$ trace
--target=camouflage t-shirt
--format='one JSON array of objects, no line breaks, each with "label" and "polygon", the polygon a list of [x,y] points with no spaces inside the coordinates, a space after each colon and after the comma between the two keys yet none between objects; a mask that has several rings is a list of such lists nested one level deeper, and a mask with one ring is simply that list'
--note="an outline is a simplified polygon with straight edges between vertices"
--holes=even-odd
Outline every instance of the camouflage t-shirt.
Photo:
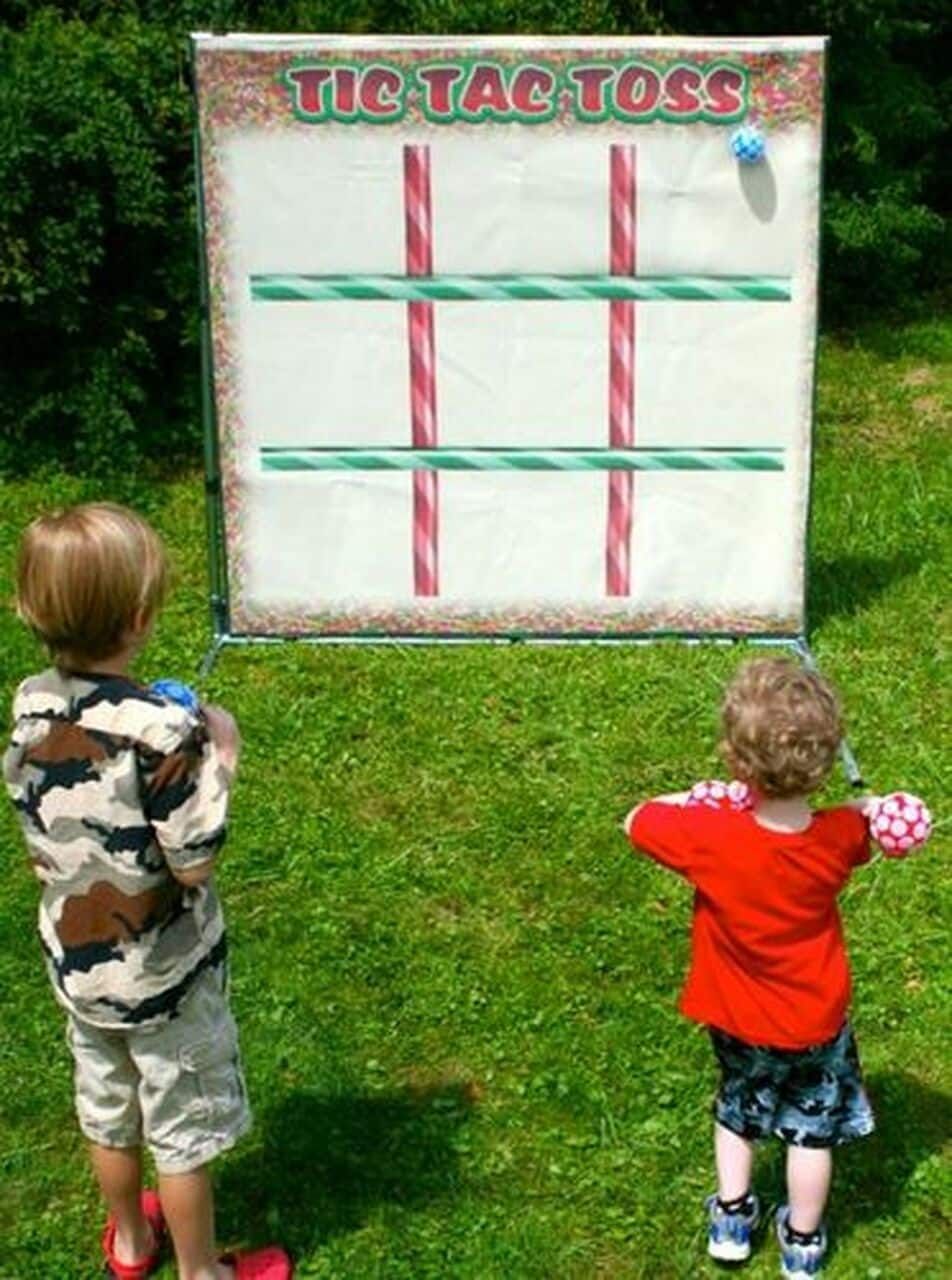
[{"label": "camouflage t-shirt", "polygon": [[116,675],[69,674],[50,669],[23,682],[14,697],[12,741],[3,759],[5,783],[20,818],[33,865],[42,884],[38,931],[58,1001],[79,1018],[106,1029],[161,1023],[173,1015],[196,977],[207,967],[224,963],[226,944],[222,913],[212,882],[186,889],[170,874],[209,861],[224,841],[230,775],[209,737],[202,717],[165,700],[130,679]]}]

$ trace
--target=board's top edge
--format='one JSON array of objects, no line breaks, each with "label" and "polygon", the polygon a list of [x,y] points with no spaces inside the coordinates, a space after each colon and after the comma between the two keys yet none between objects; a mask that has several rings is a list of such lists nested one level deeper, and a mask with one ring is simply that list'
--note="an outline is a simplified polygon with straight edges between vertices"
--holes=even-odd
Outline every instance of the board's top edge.
[{"label": "board's top edge", "polygon": [[372,50],[376,51],[418,49],[490,50],[494,49],[559,50],[664,50],[768,53],[777,52],[815,52],[823,50],[828,42],[828,36],[766,37],[729,37],[667,36],[663,37],[571,36],[543,36],[375,35],[226,33],[192,32],[189,39],[202,51],[271,51],[282,48],[292,51],[330,49]]}]

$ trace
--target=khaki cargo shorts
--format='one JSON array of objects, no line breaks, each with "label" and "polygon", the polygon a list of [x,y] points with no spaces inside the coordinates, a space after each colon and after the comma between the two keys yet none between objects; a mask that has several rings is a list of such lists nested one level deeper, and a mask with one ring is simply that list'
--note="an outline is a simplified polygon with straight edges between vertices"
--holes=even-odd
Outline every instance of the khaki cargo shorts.
[{"label": "khaki cargo shorts", "polygon": [[68,1016],[67,1039],[75,1061],[76,1107],[81,1130],[92,1142],[109,1147],[136,1147],[145,1139],[160,1173],[175,1174],[193,1171],[236,1143],[250,1128],[251,1120],[240,1062],[236,1025],[228,1007],[223,974],[209,970],[198,978],[175,1019],[157,1026],[116,1031],[105,1030]]}]

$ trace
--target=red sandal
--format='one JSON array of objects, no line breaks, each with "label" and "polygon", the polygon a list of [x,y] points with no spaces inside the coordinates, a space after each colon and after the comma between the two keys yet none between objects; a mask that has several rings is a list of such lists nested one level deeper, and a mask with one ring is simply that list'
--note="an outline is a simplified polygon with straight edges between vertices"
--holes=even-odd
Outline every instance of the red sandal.
[{"label": "red sandal", "polygon": [[145,1190],[141,1196],[141,1208],[153,1232],[154,1246],[152,1253],[142,1260],[132,1263],[123,1263],[115,1257],[116,1224],[111,1215],[108,1219],[102,1237],[102,1246],[106,1259],[107,1273],[115,1280],[144,1280],[159,1268],[165,1233],[165,1223],[158,1195],[153,1190]]},{"label": "red sandal", "polygon": [[253,1252],[227,1254],[220,1258],[221,1263],[234,1269],[235,1280],[291,1280],[293,1273],[293,1265],[289,1256],[284,1249],[276,1246],[269,1246]]}]

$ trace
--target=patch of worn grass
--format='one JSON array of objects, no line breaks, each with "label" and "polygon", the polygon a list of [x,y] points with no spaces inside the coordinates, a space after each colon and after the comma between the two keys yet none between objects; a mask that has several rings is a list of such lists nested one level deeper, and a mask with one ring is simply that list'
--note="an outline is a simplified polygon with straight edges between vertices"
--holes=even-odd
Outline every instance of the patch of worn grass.
[{"label": "patch of worn grass", "polygon": [[[616,822],[633,801],[714,772],[718,692],[744,648],[663,644],[647,648],[274,648],[228,651],[204,691],[236,711],[246,739],[228,854],[219,873],[233,944],[234,999],[258,1127],[247,1143],[219,1163],[219,1217],[223,1239],[255,1244],[279,1236],[296,1252],[301,1278],[698,1277],[715,1273],[705,1260],[699,1203],[711,1184],[708,1105],[715,1078],[706,1042],[673,1009],[687,954],[688,892],[673,876],[628,858]],[[823,342],[811,559],[812,638],[822,665],[843,687],[859,760],[875,788],[911,787],[928,797],[940,821],[930,850],[908,863],[878,863],[852,882],[844,906],[856,982],[855,1019],[880,1132],[839,1158],[830,1216],[835,1245],[830,1277],[948,1276],[949,1250],[948,839],[941,615],[949,576],[947,415],[952,327],[939,321]],[[36,897],[10,813],[0,820],[6,874],[0,884],[0,1276],[82,1280],[98,1275],[98,1202],[73,1120],[67,1053],[31,931]],[[147,675],[192,673],[208,638],[200,479],[111,484],[53,474],[5,486],[0,511],[0,592],[9,595],[11,552],[22,524],[50,503],[107,494],[144,508],[173,545],[181,582],[142,664]],[[8,612],[0,618],[0,670],[7,688],[39,662],[33,643]],[[758,1181],[769,1198],[781,1190],[780,1152],[766,1150]],[[776,1274],[776,1250],[768,1237],[746,1271],[757,1280]],[[846,794],[838,775],[825,795]]]}]

